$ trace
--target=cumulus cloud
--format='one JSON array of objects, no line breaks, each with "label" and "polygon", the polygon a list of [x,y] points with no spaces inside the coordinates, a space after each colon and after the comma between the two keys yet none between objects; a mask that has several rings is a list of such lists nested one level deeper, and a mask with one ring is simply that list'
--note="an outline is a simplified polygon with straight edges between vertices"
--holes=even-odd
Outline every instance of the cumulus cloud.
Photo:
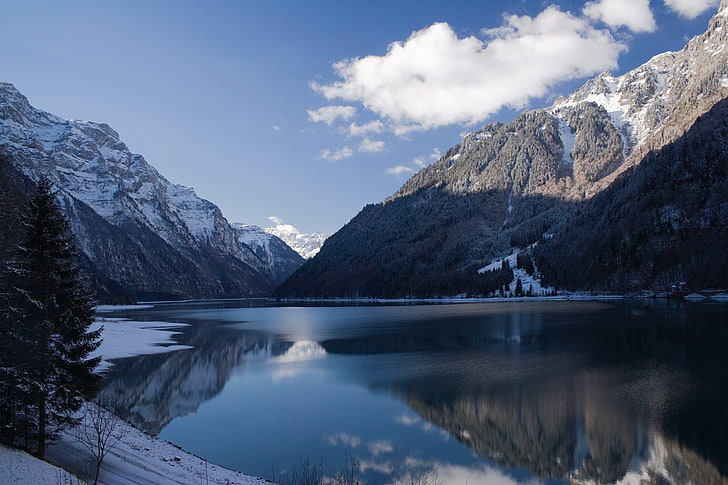
[{"label": "cumulus cloud", "polygon": [[275,216],[269,216],[267,219],[275,225],[275,229],[279,231],[294,235],[296,234],[300,234],[300,231],[294,226],[289,224],[285,224],[283,220],[279,217]]},{"label": "cumulus cloud", "polygon": [[345,60],[334,64],[334,70],[341,80],[324,85],[312,83],[312,88],[330,100],[338,99],[361,104],[384,120],[398,134],[450,125],[481,121],[506,106],[517,108],[525,106],[530,99],[546,95],[550,87],[559,82],[590,75],[616,67],[619,54],[626,48],[606,30],[595,28],[587,18],[579,18],[552,5],[535,17],[513,15],[504,17],[504,24],[501,28],[482,31],[487,41],[474,36],[460,38],[447,23],[437,23],[415,32],[405,41],[392,43],[383,57],[373,55]]},{"label": "cumulus cloud", "polygon": [[582,11],[587,16],[603,22],[611,27],[616,28],[624,26],[636,33],[643,32],[654,32],[657,26],[652,12],[649,5],[649,0],[598,0],[587,2]]},{"label": "cumulus cloud", "polygon": [[689,19],[693,19],[710,9],[715,8],[719,5],[720,0],[664,0],[666,6],[681,16]]},{"label": "cumulus cloud", "polygon": [[333,162],[352,157],[354,154],[353,150],[347,146],[335,150],[325,149],[320,152],[318,158],[326,160]]},{"label": "cumulus cloud", "polygon": [[331,106],[325,106],[316,110],[307,110],[310,122],[325,122],[328,126],[338,119],[349,120],[356,115],[356,108],[352,106],[333,105]]},{"label": "cumulus cloud", "polygon": [[364,136],[371,133],[381,133],[385,127],[383,122],[379,120],[374,120],[363,125],[359,125],[355,123],[351,123],[348,128],[348,132],[349,136]]},{"label": "cumulus cloud", "polygon": [[381,152],[384,148],[385,144],[383,141],[379,141],[373,140],[367,137],[365,137],[362,141],[359,146],[359,151],[362,152],[374,153]]},{"label": "cumulus cloud", "polygon": [[398,165],[398,166],[387,168],[386,172],[390,175],[400,176],[406,174],[414,173],[413,169],[404,165]]}]

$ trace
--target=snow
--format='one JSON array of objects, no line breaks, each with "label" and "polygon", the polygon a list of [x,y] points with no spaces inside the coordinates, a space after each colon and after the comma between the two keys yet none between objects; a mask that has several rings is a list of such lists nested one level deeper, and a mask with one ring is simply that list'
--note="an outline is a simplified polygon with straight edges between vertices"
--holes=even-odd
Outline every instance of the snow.
[{"label": "snow", "polygon": [[573,166],[573,160],[571,153],[574,148],[576,137],[575,133],[565,120],[558,116],[560,137],[564,147],[563,158],[563,165],[569,167]]},{"label": "snow", "polygon": [[174,335],[180,333],[168,329],[183,327],[187,325],[182,323],[154,322],[139,322],[116,318],[99,318],[90,327],[91,332],[103,326],[102,343],[95,351],[91,353],[90,357],[102,356],[103,360],[97,369],[97,373],[108,370],[112,364],[109,360],[139,355],[144,355],[168,352],[192,348],[188,346],[176,344],[173,339]]},{"label": "snow", "polygon": [[[508,289],[512,296],[515,292],[517,281],[520,278],[524,294],[530,291],[532,296],[542,296],[546,294],[551,294],[553,287],[543,287],[539,275],[538,269],[534,266],[535,271],[533,275],[529,275],[525,269],[518,269],[516,259],[521,249],[515,248],[507,256],[493,260],[490,264],[478,270],[478,273],[482,273],[495,270],[500,269],[503,260],[507,260],[512,268],[514,277]],[[538,243],[535,243],[526,248],[529,249],[533,247]]]},{"label": "snow", "polygon": [[230,225],[235,229],[238,241],[252,248],[262,248],[266,255],[270,266],[274,266],[277,260],[275,252],[271,250],[271,238],[276,236],[264,230],[258,226],[241,223],[231,223]]},{"label": "snow", "polygon": [[720,80],[720,86],[726,88],[728,88],[728,74],[725,74]]},{"label": "snow", "polygon": [[152,308],[154,305],[145,305],[134,304],[130,305],[97,305],[96,310],[97,313],[101,313],[114,311],[119,310],[128,310],[143,309]]},{"label": "snow", "polygon": [[271,216],[270,220],[276,223],[275,227],[264,228],[263,231],[276,236],[282,240],[302,257],[305,259],[309,259],[315,256],[321,248],[329,235],[319,232],[314,232],[309,234],[300,232],[296,227],[289,224],[285,224],[279,219]]},{"label": "snow", "polygon": [[56,484],[79,485],[84,483],[64,470],[48,463],[40,460],[20,450],[9,448],[4,445],[0,444],[0,483],[9,485],[10,484]]},{"label": "snow", "polygon": [[[98,482],[103,485],[141,484],[148,485],[209,483],[214,484],[262,485],[269,482],[210,463],[166,441],[155,438],[122,421],[120,428],[122,437],[103,462]],[[52,463],[74,469],[78,475],[88,475],[93,469],[93,460],[89,452],[83,448],[72,435],[65,433],[57,443],[48,447],[47,456]]]}]

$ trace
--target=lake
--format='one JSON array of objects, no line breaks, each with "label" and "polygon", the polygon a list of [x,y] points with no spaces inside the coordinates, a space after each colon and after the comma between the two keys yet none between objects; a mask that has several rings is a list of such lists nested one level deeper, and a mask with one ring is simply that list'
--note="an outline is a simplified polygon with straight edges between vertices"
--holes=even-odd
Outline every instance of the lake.
[{"label": "lake", "polygon": [[466,303],[311,306],[278,305],[262,300],[158,303],[149,308],[105,313],[134,320],[186,323],[175,340],[193,349],[117,360],[106,376],[102,395],[115,401],[120,414],[137,426],[213,462],[263,478],[284,482],[306,469],[320,467],[327,476],[343,470],[353,472],[366,483],[412,483],[416,479],[433,484],[590,483],[665,483],[724,484],[728,475],[728,304],[653,300],[615,301],[537,301]]}]

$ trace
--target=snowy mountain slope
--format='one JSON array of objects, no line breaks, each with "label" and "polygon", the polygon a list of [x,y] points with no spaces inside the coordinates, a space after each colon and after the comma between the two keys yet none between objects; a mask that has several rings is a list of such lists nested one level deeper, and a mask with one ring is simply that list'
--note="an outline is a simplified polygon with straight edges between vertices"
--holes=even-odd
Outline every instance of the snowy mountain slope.
[{"label": "snowy mountain slope", "polygon": [[269,218],[276,223],[276,226],[262,229],[268,233],[276,236],[281,239],[305,259],[310,259],[318,253],[328,236],[321,232],[316,232],[308,234],[302,233],[294,226],[289,224],[285,224],[277,218]]},{"label": "snowy mountain slope", "polygon": [[231,223],[234,229],[240,243],[253,249],[258,258],[266,264],[271,270],[277,283],[282,283],[286,278],[303,264],[304,259],[295,248],[290,247],[285,241],[273,234],[257,226],[238,223]]},{"label": "snowy mountain slope", "polygon": [[[661,54],[629,73],[616,77],[606,72],[585,83],[581,88],[547,108],[521,112],[511,123],[494,122],[464,137],[460,143],[449,149],[441,159],[413,175],[398,191],[379,204],[367,205],[351,222],[329,238],[319,254],[276,291],[278,296],[415,296],[491,292],[490,285],[477,277],[477,269],[509,254],[512,248],[524,248],[562,227],[584,204],[612,185],[622,175],[628,176],[650,153],[667,146],[690,144],[684,137],[706,113],[728,96],[728,3],[724,0],[705,33],[690,40],[682,51]],[[716,177],[701,187],[709,201],[719,201],[723,190]],[[679,170],[666,162],[666,176],[680,178]],[[704,208],[707,214],[720,213],[721,208]],[[634,281],[635,285],[656,283],[641,278]],[[694,214],[682,214],[688,221]],[[649,186],[640,192],[646,197]]]},{"label": "snowy mountain slope", "polygon": [[207,298],[225,296],[262,296],[271,293],[276,280],[270,267],[256,254],[256,250],[238,240],[237,234],[214,204],[196,196],[193,189],[170,183],[139,155],[131,153],[115,131],[106,124],[66,120],[32,107],[26,98],[10,83],[0,83],[0,150],[9,167],[34,182],[42,176],[49,178],[59,190],[59,200],[70,221],[85,257],[100,288],[100,294],[123,292],[132,297],[154,298],[161,297]]}]

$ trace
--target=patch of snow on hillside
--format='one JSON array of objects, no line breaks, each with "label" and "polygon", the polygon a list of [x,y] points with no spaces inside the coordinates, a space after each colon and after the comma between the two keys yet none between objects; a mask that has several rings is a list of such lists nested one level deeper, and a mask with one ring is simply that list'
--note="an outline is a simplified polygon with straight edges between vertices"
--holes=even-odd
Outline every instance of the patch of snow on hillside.
[{"label": "patch of snow on hillside", "polygon": [[[728,74],[726,74],[720,79],[720,83],[721,87],[728,88]],[[728,12],[728,9],[727,10]]]},{"label": "patch of snow on hillside", "polygon": [[568,167],[573,166],[573,159],[570,153],[573,151],[576,138],[576,134],[564,119],[558,117],[560,137],[564,148],[563,155],[563,164]]},{"label": "patch of snow on hillside", "polygon": [[[514,295],[518,279],[522,280],[521,281],[524,294],[531,296],[542,296],[551,294],[554,288],[542,286],[541,281],[540,274],[534,262],[534,274],[530,275],[523,269],[517,269],[517,257],[521,250],[515,247],[510,254],[504,257],[495,259],[491,263],[484,267],[479,269],[477,273],[481,273],[501,269],[503,260],[507,260],[513,271],[513,279],[508,286],[508,290],[512,296]],[[533,247],[538,243],[533,243],[528,249]]]}]

